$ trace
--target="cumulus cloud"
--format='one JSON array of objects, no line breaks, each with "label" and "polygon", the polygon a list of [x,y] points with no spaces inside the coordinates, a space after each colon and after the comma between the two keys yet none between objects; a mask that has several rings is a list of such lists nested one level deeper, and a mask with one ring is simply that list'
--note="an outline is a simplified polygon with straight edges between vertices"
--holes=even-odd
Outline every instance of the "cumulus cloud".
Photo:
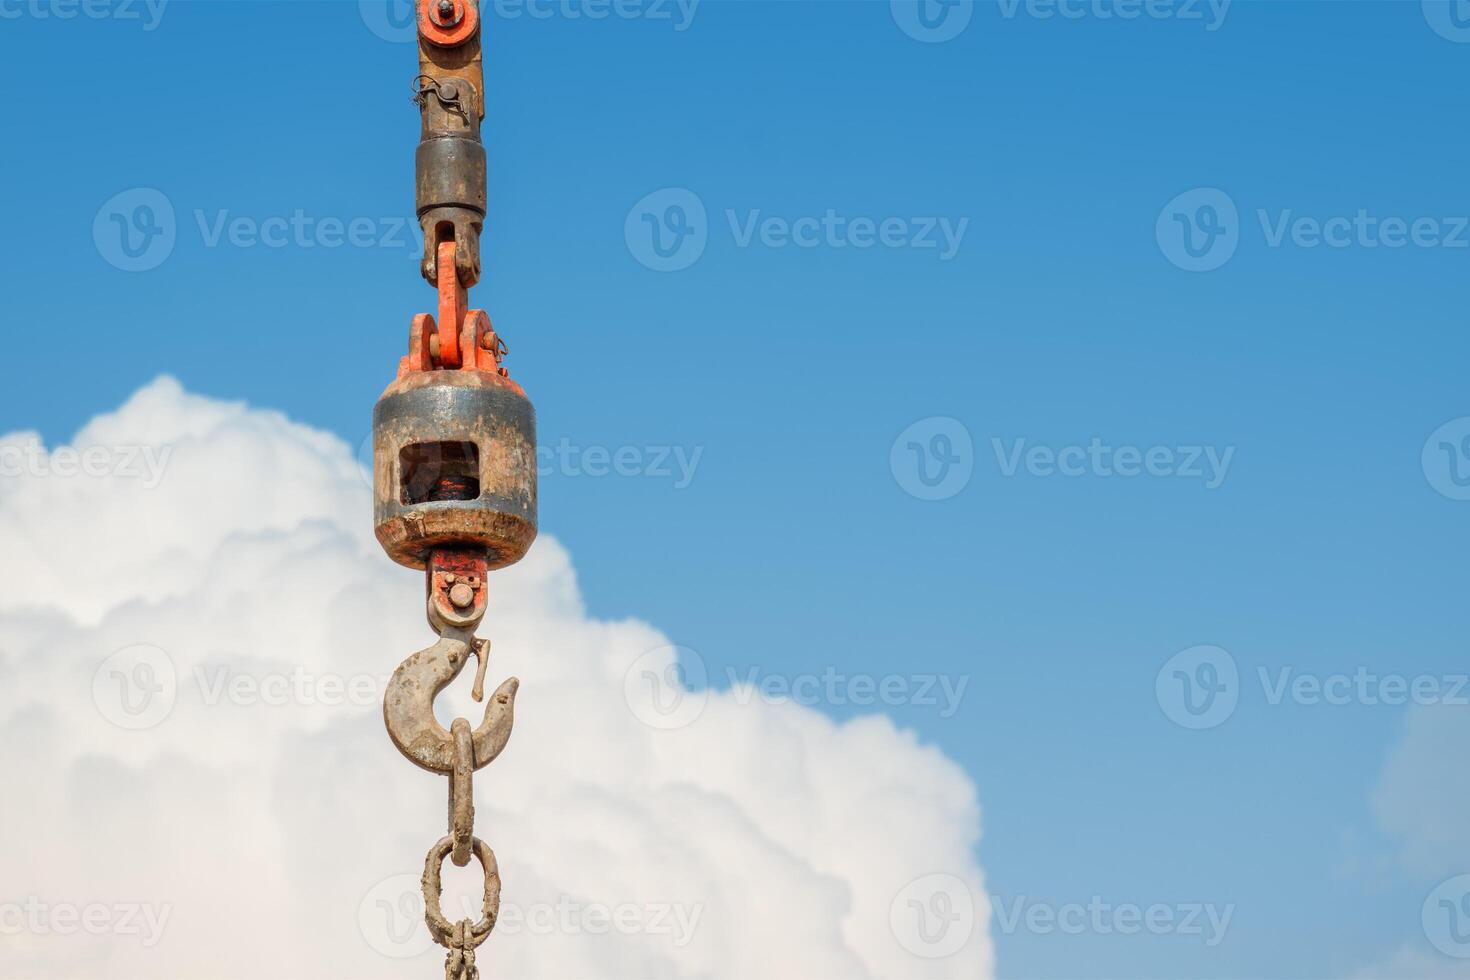
[{"label": "cumulus cloud", "polygon": [[1401,735],[1388,751],[1370,801],[1374,818],[1394,845],[1394,862],[1410,882],[1424,890],[1418,934],[1358,975],[1362,977],[1470,978],[1470,832],[1463,817],[1470,804],[1470,719],[1461,703],[1417,704],[1407,712]]},{"label": "cumulus cloud", "polygon": [[[443,954],[429,945],[416,892],[424,853],[444,833],[446,782],[403,761],[383,733],[378,701],[384,679],[406,655],[429,644],[418,577],[385,559],[370,535],[368,486],[347,444],[274,413],[199,397],[164,378],[82,429],[70,447],[47,449],[28,433],[0,437],[0,751],[7,783],[0,809],[0,977],[374,978],[437,974]],[[808,707],[654,685],[648,697],[683,697],[674,726],[639,696],[642,677],[669,678],[676,658],[670,639],[643,621],[597,621],[585,612],[568,552],[545,535],[522,564],[495,576],[487,626],[492,686],[513,673],[522,679],[515,733],[503,757],[475,778],[478,832],[496,849],[505,886],[501,925],[480,954],[485,977],[971,979],[994,972],[982,878],[974,857],[980,825],[975,787],[957,765],[878,715],[839,724]],[[475,869],[446,869],[446,905],[455,919],[479,902]],[[441,720],[479,711],[459,684],[441,703]]]},{"label": "cumulus cloud", "polygon": [[1470,827],[1464,816],[1470,809],[1470,718],[1463,706],[1451,704],[1418,705],[1408,713],[1403,735],[1388,754],[1372,801],[1374,812],[1382,827],[1401,841],[1403,862],[1414,872],[1431,875],[1470,870]]}]

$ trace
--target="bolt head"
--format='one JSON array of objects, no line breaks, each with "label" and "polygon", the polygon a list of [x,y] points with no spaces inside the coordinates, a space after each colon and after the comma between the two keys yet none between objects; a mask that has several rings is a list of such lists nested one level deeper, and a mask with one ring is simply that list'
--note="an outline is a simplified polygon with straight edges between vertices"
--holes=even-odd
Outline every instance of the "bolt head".
[{"label": "bolt head", "polygon": [[451,603],[458,609],[464,609],[469,607],[474,603],[475,591],[468,585],[462,582],[456,584],[450,589],[449,598]]},{"label": "bolt head", "polygon": [[438,26],[446,28],[456,25],[463,19],[460,4],[454,0],[440,0],[431,8],[431,18]]}]

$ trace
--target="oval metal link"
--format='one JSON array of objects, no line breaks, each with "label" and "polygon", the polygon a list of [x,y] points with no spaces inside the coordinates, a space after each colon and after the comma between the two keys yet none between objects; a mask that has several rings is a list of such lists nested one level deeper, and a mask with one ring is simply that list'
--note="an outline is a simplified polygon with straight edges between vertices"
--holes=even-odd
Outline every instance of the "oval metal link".
[{"label": "oval metal link", "polygon": [[484,883],[483,890],[482,919],[467,926],[460,940],[458,927],[446,918],[442,909],[442,865],[454,848],[453,837],[445,837],[432,848],[427,856],[422,880],[426,922],[435,941],[446,948],[474,949],[483,944],[492,932],[498,917],[501,887],[496,858],[491,848],[479,838],[472,838],[472,850],[482,866]]}]

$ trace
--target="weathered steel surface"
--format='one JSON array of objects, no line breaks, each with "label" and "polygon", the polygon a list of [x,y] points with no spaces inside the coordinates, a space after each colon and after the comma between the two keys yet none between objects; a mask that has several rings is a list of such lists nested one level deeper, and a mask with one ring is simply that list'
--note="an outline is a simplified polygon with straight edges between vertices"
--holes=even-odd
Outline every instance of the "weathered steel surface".
[{"label": "weathered steel surface", "polygon": [[479,129],[484,115],[484,84],[479,10],[473,0],[418,0],[420,73],[414,97],[421,107],[421,135],[416,157],[416,207],[424,234],[423,277],[432,284],[438,282],[439,244],[449,240],[456,244],[455,269],[465,287],[473,286],[480,278],[480,237],[486,210],[486,156]]},{"label": "weathered steel surface", "polygon": [[471,856],[475,811],[473,797],[474,751],[472,734],[468,721],[463,718],[456,718],[451,727],[455,753],[453,770],[450,777],[449,812],[449,835],[455,843],[450,858],[457,867],[467,866]]},{"label": "weathered steel surface", "polygon": [[493,930],[498,917],[501,887],[497,861],[491,848],[477,837],[472,840],[472,848],[483,869],[483,893],[481,918],[473,923],[467,919],[452,924],[445,916],[442,907],[442,864],[454,848],[454,839],[445,836],[428,854],[422,879],[422,887],[427,923],[434,940],[450,951],[446,964],[446,979],[451,980],[475,980],[478,976],[475,961],[475,950],[485,942]]},{"label": "weathered steel surface", "polygon": [[[454,736],[435,719],[433,703],[438,694],[458,677],[471,657],[480,655],[478,642],[461,631],[451,631],[432,646],[407,658],[395,672],[387,687],[384,704],[385,725],[394,744],[406,758],[426,770],[446,775],[453,774],[455,760]],[[479,769],[489,764],[503,751],[510,737],[514,719],[514,701],[520,685],[516,677],[503,682],[488,700],[482,721],[472,734],[474,768]]]},{"label": "weathered steel surface", "polygon": [[[393,560],[412,568],[425,568],[430,552],[437,548],[472,547],[485,549],[490,570],[511,565],[524,556],[538,533],[535,412],[518,385],[497,374],[480,371],[429,371],[411,373],[390,386],[374,410],[374,513],[378,540]],[[410,447],[469,443],[477,448],[479,493],[472,500],[404,501],[404,450]]]}]

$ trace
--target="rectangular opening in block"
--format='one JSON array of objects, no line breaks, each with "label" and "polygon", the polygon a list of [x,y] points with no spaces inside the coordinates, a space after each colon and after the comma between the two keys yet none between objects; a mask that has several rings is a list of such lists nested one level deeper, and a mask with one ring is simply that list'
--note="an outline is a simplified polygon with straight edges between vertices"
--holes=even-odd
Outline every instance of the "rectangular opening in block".
[{"label": "rectangular opening in block", "polygon": [[401,500],[406,505],[438,501],[469,501],[480,497],[479,454],[477,445],[472,442],[436,442],[414,444],[403,448],[400,455]]}]

